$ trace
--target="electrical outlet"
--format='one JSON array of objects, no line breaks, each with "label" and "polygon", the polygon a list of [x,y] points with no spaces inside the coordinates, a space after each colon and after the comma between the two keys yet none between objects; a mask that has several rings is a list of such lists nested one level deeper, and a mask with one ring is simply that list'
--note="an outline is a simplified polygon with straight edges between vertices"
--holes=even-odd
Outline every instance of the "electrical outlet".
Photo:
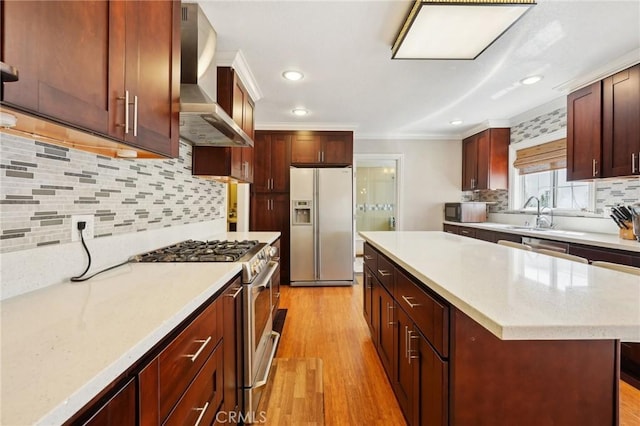
[{"label": "electrical outlet", "polygon": [[86,222],[86,226],[83,231],[83,236],[85,240],[92,239],[94,238],[94,215],[71,215],[71,240],[72,242],[81,240],[77,226],[77,223],[82,221]]}]

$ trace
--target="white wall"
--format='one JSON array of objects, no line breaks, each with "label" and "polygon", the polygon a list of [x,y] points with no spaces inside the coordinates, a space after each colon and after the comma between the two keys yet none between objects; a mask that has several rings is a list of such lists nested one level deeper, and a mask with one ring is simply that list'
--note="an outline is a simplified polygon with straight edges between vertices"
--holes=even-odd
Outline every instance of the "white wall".
[{"label": "white wall", "polygon": [[403,140],[363,140],[355,139],[354,144],[354,154],[403,154],[403,167],[401,180],[402,188],[402,196],[400,208],[400,223],[403,230],[442,230],[443,212],[443,203],[451,201],[459,201],[461,197],[460,187],[461,183],[461,168],[462,158],[461,141]]}]

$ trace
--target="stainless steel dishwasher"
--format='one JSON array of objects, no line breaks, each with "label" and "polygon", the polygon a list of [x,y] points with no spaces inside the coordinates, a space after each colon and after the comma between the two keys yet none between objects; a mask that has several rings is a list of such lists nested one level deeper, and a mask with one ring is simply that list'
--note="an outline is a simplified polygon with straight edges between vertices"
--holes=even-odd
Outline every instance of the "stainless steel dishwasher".
[{"label": "stainless steel dishwasher", "polygon": [[531,246],[535,250],[541,249],[545,249],[554,251],[562,253],[568,253],[569,249],[569,244],[567,243],[555,241],[546,240],[535,238],[522,236],[522,243]]}]

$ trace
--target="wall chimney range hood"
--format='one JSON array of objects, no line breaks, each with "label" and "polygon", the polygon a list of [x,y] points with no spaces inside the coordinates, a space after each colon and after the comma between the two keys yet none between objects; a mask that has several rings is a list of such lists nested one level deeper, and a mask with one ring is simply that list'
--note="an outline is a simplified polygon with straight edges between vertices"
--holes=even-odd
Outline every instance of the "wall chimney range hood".
[{"label": "wall chimney range hood", "polygon": [[216,66],[214,58],[216,43],[216,33],[201,8],[197,3],[182,4],[181,35],[181,76],[180,99],[180,138],[193,145],[204,146],[233,146],[237,147],[248,146],[253,146],[253,141],[229,115],[206,93],[216,93]]}]

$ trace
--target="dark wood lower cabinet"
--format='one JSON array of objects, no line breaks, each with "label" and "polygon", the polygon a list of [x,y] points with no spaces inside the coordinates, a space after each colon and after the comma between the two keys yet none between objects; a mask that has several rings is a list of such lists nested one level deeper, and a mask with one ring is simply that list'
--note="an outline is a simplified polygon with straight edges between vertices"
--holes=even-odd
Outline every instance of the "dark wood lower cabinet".
[{"label": "dark wood lower cabinet", "polygon": [[[501,340],[475,321],[440,297],[394,263],[395,291],[393,297],[376,278],[372,271],[365,265],[365,282],[372,285],[372,314],[365,317],[372,331],[372,337],[405,418],[410,425],[464,426],[469,425],[507,426],[572,425],[618,425],[618,381],[620,369],[620,354],[631,353],[634,347],[614,340]],[[392,356],[387,355],[388,340],[385,329],[392,314]],[[383,256],[365,243],[365,252],[375,257]],[[390,361],[392,366],[391,372],[387,367]]]},{"label": "dark wood lower cabinet", "polygon": [[136,386],[135,379],[132,378],[106,403],[88,420],[82,424],[90,426],[119,426],[136,425]]},{"label": "dark wood lower cabinet", "polygon": [[376,345],[375,333],[373,331],[372,321],[373,315],[373,275],[369,269],[369,268],[365,266],[363,272],[363,314],[371,332],[372,339]]},{"label": "dark wood lower cabinet", "polygon": [[394,356],[394,302],[391,296],[385,288],[380,283],[376,287],[377,311],[379,320],[378,339],[378,353],[382,362],[383,366],[390,377],[392,376]]}]

